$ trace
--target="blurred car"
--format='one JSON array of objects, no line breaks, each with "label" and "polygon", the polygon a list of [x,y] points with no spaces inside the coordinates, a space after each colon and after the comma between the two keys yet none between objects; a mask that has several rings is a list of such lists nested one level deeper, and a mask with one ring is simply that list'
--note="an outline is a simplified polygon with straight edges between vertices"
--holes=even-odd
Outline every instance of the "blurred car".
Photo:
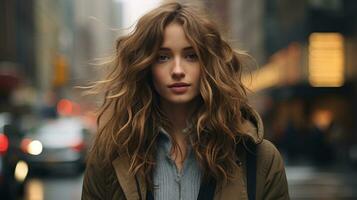
[{"label": "blurred car", "polygon": [[19,148],[21,140],[21,137],[19,133],[11,123],[10,117],[10,113],[0,113],[0,199],[16,199],[22,196],[24,192],[24,186],[25,182],[28,172],[28,166],[26,162],[22,160],[21,155],[22,155]]},{"label": "blurred car", "polygon": [[85,158],[90,140],[90,135],[88,130],[80,118],[76,117],[61,117],[43,121],[37,126],[25,132],[25,136],[21,143],[21,148],[25,155],[25,160],[29,165],[31,171],[42,170],[57,171],[55,172],[66,173],[68,169],[73,172],[81,172],[84,168]]}]

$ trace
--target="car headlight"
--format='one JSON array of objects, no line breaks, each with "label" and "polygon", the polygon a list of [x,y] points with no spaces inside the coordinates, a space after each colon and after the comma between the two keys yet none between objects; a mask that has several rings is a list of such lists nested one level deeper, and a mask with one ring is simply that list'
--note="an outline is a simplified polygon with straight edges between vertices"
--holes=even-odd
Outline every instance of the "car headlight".
[{"label": "car headlight", "polygon": [[21,147],[23,150],[25,152],[32,155],[38,155],[42,153],[43,148],[42,144],[39,140],[35,140],[25,139],[22,142]]},{"label": "car headlight", "polygon": [[17,162],[15,169],[14,175],[17,181],[22,182],[24,181],[28,173],[28,166],[26,162],[21,160]]}]

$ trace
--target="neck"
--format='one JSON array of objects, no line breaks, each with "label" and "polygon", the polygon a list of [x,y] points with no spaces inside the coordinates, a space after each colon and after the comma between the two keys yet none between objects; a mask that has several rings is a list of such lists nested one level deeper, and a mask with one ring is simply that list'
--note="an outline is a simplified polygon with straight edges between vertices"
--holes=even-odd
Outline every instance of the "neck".
[{"label": "neck", "polygon": [[183,163],[187,155],[187,141],[183,129],[185,129],[187,125],[187,121],[193,113],[198,101],[194,100],[190,102],[185,104],[173,104],[166,101],[162,101],[160,107],[165,113],[172,125],[171,130],[169,130],[170,134],[178,145],[178,149],[172,149],[172,156],[175,161],[177,167],[180,171],[182,169]]},{"label": "neck", "polygon": [[191,116],[197,105],[197,101],[193,101],[185,104],[173,104],[169,102],[163,101],[160,106],[163,111],[164,111],[172,125],[170,132],[171,132],[172,136],[176,137],[178,139],[183,137],[182,131],[187,127],[187,121]]}]

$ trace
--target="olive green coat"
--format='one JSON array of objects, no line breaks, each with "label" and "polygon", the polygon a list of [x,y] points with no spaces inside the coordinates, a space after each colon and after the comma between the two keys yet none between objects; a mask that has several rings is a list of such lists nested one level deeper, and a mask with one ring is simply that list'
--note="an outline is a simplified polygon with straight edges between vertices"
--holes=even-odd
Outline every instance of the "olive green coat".
[{"label": "olive green coat", "polygon": [[[106,200],[127,200],[146,199],[146,186],[143,177],[136,179],[128,173],[129,165],[128,157],[117,157],[112,163],[111,167],[103,167],[100,158],[89,159],[85,172],[83,184],[82,197],[83,200],[101,199]],[[260,119],[256,112],[251,110],[251,116],[256,119],[252,122],[247,121],[247,124],[250,128],[248,133],[253,141],[257,144],[257,173],[256,196],[257,200],[284,200],[289,199],[288,188],[283,161],[281,155],[272,143],[263,138],[263,127]],[[241,164],[235,173],[235,179],[223,187],[222,190],[216,191],[214,200],[248,200],[246,181],[246,169],[245,165],[246,151],[242,149],[238,155]],[[241,148],[246,148],[242,146]]]}]

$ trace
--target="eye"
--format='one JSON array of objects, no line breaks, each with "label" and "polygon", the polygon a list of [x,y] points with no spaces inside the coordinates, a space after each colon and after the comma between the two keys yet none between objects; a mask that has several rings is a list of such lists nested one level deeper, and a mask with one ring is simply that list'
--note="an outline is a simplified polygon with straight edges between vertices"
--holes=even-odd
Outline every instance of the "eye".
[{"label": "eye", "polygon": [[170,58],[169,56],[165,55],[158,55],[157,59],[157,63],[158,61],[159,63],[168,61]]},{"label": "eye", "polygon": [[194,62],[198,60],[198,57],[196,53],[189,53],[185,56],[185,60],[186,58],[189,62],[190,61]]}]

